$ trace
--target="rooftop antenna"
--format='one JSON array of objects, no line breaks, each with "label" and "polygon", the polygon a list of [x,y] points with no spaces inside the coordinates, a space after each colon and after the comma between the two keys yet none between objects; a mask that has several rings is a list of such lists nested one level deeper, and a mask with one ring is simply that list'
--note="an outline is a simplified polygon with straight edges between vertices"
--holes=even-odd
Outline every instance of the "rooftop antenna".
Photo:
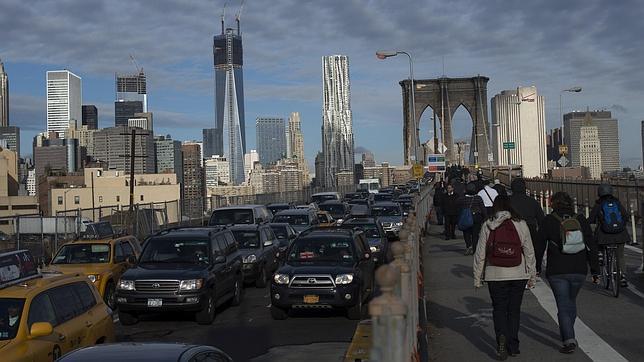
[{"label": "rooftop antenna", "polygon": [[241,35],[240,28],[240,20],[244,5],[245,1],[246,0],[241,0],[241,4],[239,9],[236,15],[237,30],[238,30],[237,34],[240,35]]},{"label": "rooftop antenna", "polygon": [[221,16],[221,31],[223,35],[225,31],[225,13],[226,7],[228,3],[228,0],[226,0],[224,3],[224,4]]}]

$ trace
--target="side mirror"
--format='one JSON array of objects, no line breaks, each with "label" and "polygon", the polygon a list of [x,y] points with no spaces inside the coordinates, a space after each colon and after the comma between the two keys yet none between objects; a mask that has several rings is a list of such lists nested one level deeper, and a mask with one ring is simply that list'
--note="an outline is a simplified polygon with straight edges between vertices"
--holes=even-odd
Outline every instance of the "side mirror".
[{"label": "side mirror", "polygon": [[32,324],[30,331],[30,337],[33,338],[43,337],[51,335],[53,333],[53,329],[52,325],[48,322],[37,322]]},{"label": "side mirror", "polygon": [[125,261],[125,262],[131,266],[133,266],[137,264],[137,260],[136,256],[132,255],[128,256]]},{"label": "side mirror", "polygon": [[264,242],[263,245],[264,247],[268,247],[273,245],[273,240],[268,240]]},{"label": "side mirror", "polygon": [[214,263],[217,264],[221,264],[226,263],[227,260],[225,256],[223,256],[219,255],[221,256],[216,256],[215,260],[214,258]]}]

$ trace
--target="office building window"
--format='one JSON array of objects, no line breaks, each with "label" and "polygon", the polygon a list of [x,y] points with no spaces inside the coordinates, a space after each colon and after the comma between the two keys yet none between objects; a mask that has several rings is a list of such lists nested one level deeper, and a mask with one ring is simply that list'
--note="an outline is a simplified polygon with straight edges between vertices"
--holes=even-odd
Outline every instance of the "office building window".
[{"label": "office building window", "polygon": [[58,196],[57,199],[57,204],[59,205],[63,205],[63,198],[62,196]]},{"label": "office building window", "polygon": [[116,196],[116,202],[120,202],[120,196]]},{"label": "office building window", "polygon": [[74,196],[74,203],[75,205],[79,205],[80,203],[80,196]]},{"label": "office building window", "polygon": [[144,201],[144,195],[140,195],[140,201]]},{"label": "office building window", "polygon": [[103,196],[99,196],[98,199],[99,203],[102,203],[103,201]]}]

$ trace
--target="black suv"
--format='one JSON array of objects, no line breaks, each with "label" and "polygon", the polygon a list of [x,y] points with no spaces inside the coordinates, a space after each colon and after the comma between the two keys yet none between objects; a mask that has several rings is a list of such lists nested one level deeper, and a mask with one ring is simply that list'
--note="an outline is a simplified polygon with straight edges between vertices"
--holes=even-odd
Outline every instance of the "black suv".
[{"label": "black suv", "polygon": [[387,235],[382,226],[374,217],[366,216],[360,216],[347,219],[341,226],[340,228],[358,230],[363,232],[373,256],[375,262],[379,265],[386,263],[391,259],[389,256],[389,243]]},{"label": "black suv", "polygon": [[271,212],[263,205],[239,205],[237,206],[231,206],[218,208],[214,210],[209,220],[208,226],[219,226],[241,224],[261,224],[270,222],[273,216]]},{"label": "black suv", "polygon": [[303,233],[292,242],[283,258],[284,264],[276,271],[271,284],[271,315],[273,319],[286,319],[291,308],[307,308],[320,309],[343,308],[347,310],[347,314],[350,319],[360,319],[365,309],[364,304],[372,294],[374,286],[374,262],[363,233],[345,229],[313,229]]},{"label": "black suv", "polygon": [[148,238],[138,261],[132,260],[137,265],[126,271],[120,279],[117,287],[116,296],[119,318],[122,324],[129,325],[138,322],[138,314],[147,313],[177,311],[195,311],[195,319],[200,324],[211,324],[215,316],[215,308],[230,299],[235,306],[241,302],[243,282],[241,255],[238,251],[237,244],[231,231],[224,228],[177,228],[162,231]]},{"label": "black suv", "polygon": [[244,282],[255,282],[256,288],[265,288],[271,275],[277,268],[277,258],[279,242],[272,229],[267,223],[263,225],[235,225],[230,228],[237,242],[240,254],[242,255]]}]

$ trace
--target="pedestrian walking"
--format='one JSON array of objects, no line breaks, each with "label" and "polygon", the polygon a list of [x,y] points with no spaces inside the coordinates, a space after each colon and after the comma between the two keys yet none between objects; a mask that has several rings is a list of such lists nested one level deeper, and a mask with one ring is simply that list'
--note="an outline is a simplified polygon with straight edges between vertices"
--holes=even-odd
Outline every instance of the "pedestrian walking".
[{"label": "pedestrian walking", "polygon": [[445,239],[448,240],[456,238],[455,234],[455,230],[459,213],[460,212],[459,205],[459,196],[454,190],[454,188],[451,184],[447,186],[447,192],[443,197],[443,201],[442,208],[444,213],[445,221]]},{"label": "pedestrian walking", "polygon": [[463,233],[466,248],[465,255],[472,255],[477,246],[480,229],[483,222],[486,218],[486,210],[482,199],[477,194],[477,188],[476,184],[473,180],[466,185],[466,194],[464,198],[461,198],[460,210],[458,226]]},{"label": "pedestrian walking", "polygon": [[[510,201],[513,208],[527,224],[529,228],[536,255],[543,255],[545,250],[540,248],[535,245],[538,235],[537,236],[538,228],[545,216],[540,204],[534,199],[526,195],[526,186],[524,178],[515,178],[511,184],[512,196],[510,197]],[[537,274],[541,274],[541,263],[537,257]]]},{"label": "pedestrian walking", "polygon": [[507,196],[497,196],[493,205],[493,215],[482,227],[473,263],[474,277],[474,287],[480,288],[483,280],[487,283],[493,307],[493,319],[497,345],[497,359],[502,360],[507,359],[508,355],[513,356],[520,354],[518,335],[522,300],[526,285],[533,288],[536,278],[535,256],[528,226],[513,209]]},{"label": "pedestrian walking", "polygon": [[611,185],[605,184],[601,184],[598,188],[598,198],[589,216],[588,220],[590,224],[595,224],[596,226],[594,235],[600,249],[603,249],[605,245],[609,245],[613,244],[617,246],[616,256],[621,275],[621,283],[623,287],[628,287],[626,276],[626,270],[624,256],[624,247],[625,243],[630,243],[631,239],[626,227],[626,218],[629,215],[618,199],[613,196],[613,190]]},{"label": "pedestrian walking", "polygon": [[555,298],[558,310],[558,320],[562,345],[559,352],[568,354],[574,352],[578,344],[575,338],[574,326],[577,315],[576,298],[586,278],[589,266],[593,277],[593,281],[597,282],[597,275],[599,270],[597,245],[593,236],[590,225],[583,215],[574,213],[573,199],[566,192],[556,192],[552,198],[552,204],[553,212],[545,217],[542,221],[539,228],[539,235],[536,241],[538,252],[536,258],[538,267],[544,255],[543,250],[547,250],[547,257],[546,276]]},{"label": "pedestrian walking", "polygon": [[443,198],[446,192],[445,187],[445,182],[441,180],[441,181],[437,182],[434,189],[433,204],[437,222],[437,225],[443,225],[443,207],[442,209]]},{"label": "pedestrian walking", "polygon": [[478,193],[478,194],[482,199],[487,210],[487,213],[491,215],[494,213],[492,209],[495,198],[498,196],[498,192],[493,188],[493,180],[490,179],[483,187]]}]

